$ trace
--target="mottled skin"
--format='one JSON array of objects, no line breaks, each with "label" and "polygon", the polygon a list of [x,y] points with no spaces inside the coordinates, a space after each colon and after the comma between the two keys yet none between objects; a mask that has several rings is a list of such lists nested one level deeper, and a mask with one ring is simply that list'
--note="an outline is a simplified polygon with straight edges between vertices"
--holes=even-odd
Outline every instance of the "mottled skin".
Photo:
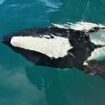
[{"label": "mottled skin", "polygon": [[[88,66],[84,66],[83,64],[85,60],[89,57],[94,50],[94,49],[99,48],[104,46],[98,45],[94,45],[96,44],[92,43],[89,37],[89,33],[84,31],[78,31],[71,29],[62,29],[55,27],[50,27],[48,28],[36,28],[28,29],[21,31],[13,33],[4,37],[3,39],[3,43],[4,43],[10,47],[15,51],[21,54],[27,58],[25,59],[27,59],[37,65],[47,66],[51,67],[62,68],[67,68],[76,67],[89,74],[93,76],[95,75],[99,75],[103,77],[105,77],[105,73],[104,69],[105,65],[101,65],[98,63],[95,64],[98,66],[93,67],[93,64],[92,66],[90,61],[88,64]],[[29,36],[40,37],[40,38],[44,36],[42,35],[47,35],[51,36],[48,38],[54,38],[54,35],[57,36],[68,38],[70,43],[73,47],[73,48],[69,50],[66,56],[57,58],[58,59],[52,58],[51,58],[41,53],[35,51],[25,50],[27,49],[22,49],[17,47],[13,47],[10,43],[12,36]],[[93,32],[98,30],[98,28],[94,29],[96,30],[90,30],[90,32]],[[92,67],[94,68],[91,68]]]}]

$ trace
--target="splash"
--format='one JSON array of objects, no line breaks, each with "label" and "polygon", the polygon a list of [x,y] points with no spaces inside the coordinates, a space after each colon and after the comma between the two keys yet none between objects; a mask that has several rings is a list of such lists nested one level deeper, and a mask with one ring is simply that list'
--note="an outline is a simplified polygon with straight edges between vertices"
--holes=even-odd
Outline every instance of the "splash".
[{"label": "splash", "polygon": [[81,21],[81,22],[72,23],[68,22],[65,24],[51,24],[54,26],[59,28],[70,29],[81,31],[87,31],[87,32],[91,30],[95,31],[94,30],[94,27],[96,29],[97,27],[97,31],[99,29],[105,29],[105,26],[101,24],[97,24],[89,22],[85,22]]}]

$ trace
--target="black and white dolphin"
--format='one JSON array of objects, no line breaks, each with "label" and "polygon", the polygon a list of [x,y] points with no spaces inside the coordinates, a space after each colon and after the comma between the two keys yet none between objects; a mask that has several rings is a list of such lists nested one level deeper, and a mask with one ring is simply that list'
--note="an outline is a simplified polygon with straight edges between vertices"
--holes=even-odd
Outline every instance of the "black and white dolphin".
[{"label": "black and white dolphin", "polygon": [[[14,33],[11,34],[3,37],[3,43],[7,45],[13,49],[15,51],[22,54],[24,56],[29,60],[35,64],[37,65],[53,67],[60,68],[67,68],[76,67],[92,75],[100,75],[103,77],[105,77],[105,72],[96,71],[96,68],[92,68],[92,69],[89,68],[91,63],[90,62],[94,60],[96,63],[96,60],[88,58],[92,56],[91,55],[95,50],[96,49],[102,48],[105,46],[100,44],[95,44],[94,41],[92,41],[89,34],[100,30],[105,29],[105,26],[98,24],[91,23],[85,22],[79,22],[75,24],[66,25],[68,24],[63,25],[55,24],[47,28],[36,28],[28,29]],[[84,63],[87,63],[87,65],[84,65]],[[102,65],[102,67],[104,66],[105,68],[105,65]],[[98,62],[97,65],[99,64]]]}]

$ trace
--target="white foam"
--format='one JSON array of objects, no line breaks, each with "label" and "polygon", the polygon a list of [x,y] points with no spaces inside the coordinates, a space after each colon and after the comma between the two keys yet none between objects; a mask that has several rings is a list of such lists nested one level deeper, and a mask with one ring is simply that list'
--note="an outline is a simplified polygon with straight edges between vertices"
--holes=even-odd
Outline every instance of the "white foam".
[{"label": "white foam", "polygon": [[56,24],[52,23],[53,26],[58,28],[65,29],[69,29],[70,27],[71,26],[67,26],[64,24]]},{"label": "white foam", "polygon": [[82,30],[80,31],[84,30],[88,31],[94,28],[94,27],[105,28],[105,26],[101,25],[102,24],[98,24],[87,22],[79,22],[75,24],[73,24],[69,27],[75,30]]},{"label": "white foam", "polygon": [[12,36],[11,42],[10,40],[11,45],[17,47],[30,50],[39,52],[46,55],[50,57],[58,58],[60,57],[64,57],[67,53],[68,50],[72,48],[72,46],[70,46],[70,44],[68,40],[68,38],[58,37],[59,36],[54,36],[54,38],[48,39],[44,37],[40,38],[40,37],[24,36],[14,36],[13,38]]},{"label": "white foam", "polygon": [[97,24],[88,22],[78,22],[76,23],[72,24],[74,23],[66,24],[54,24],[52,25],[59,28],[68,29],[72,29],[74,30],[85,31],[83,30],[88,31],[96,27],[99,27],[101,30],[101,28],[105,28],[105,26],[101,24]]}]

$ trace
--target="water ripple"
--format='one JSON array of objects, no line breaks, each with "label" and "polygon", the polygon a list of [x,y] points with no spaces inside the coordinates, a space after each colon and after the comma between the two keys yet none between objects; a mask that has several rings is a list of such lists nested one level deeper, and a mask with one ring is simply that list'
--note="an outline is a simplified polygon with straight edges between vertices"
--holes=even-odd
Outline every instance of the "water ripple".
[{"label": "water ripple", "polygon": [[40,0],[40,2],[41,2],[48,7],[56,9],[57,9],[63,4],[61,2],[55,3],[49,0]]},{"label": "water ripple", "polygon": [[6,0],[0,0],[0,5],[2,5],[5,1]]}]

